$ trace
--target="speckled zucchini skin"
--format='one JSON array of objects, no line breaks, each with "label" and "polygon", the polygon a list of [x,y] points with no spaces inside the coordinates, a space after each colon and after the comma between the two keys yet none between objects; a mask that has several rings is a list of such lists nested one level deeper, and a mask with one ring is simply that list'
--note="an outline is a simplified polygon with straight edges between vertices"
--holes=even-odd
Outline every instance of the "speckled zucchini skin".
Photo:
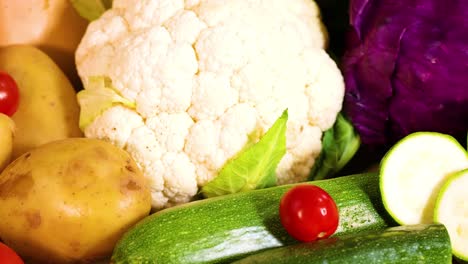
[{"label": "speckled zucchini skin", "polygon": [[425,263],[430,264],[447,264],[452,263],[452,257],[450,240],[449,235],[445,227],[440,224],[428,225],[420,224],[422,225],[403,226],[393,227],[386,229],[345,236],[326,239],[310,243],[299,244],[267,250],[247,257],[232,264],[251,264],[264,263],[287,264],[316,264],[369,263],[382,264],[387,263],[410,264],[421,264]]},{"label": "speckled zucchini skin", "polygon": [[[112,263],[116,264],[131,263],[162,263],[166,264],[175,263],[226,263],[266,249],[299,243],[289,236],[281,225],[278,213],[280,200],[284,193],[295,185],[284,185],[275,187],[202,200],[163,210],[149,216],[128,231],[115,247],[112,258]],[[327,191],[334,199],[339,209],[340,217],[339,226],[335,236],[369,230],[379,230],[393,224],[390,217],[386,214],[381,201],[377,174],[370,173],[347,176],[328,180],[309,182],[316,185]]]}]

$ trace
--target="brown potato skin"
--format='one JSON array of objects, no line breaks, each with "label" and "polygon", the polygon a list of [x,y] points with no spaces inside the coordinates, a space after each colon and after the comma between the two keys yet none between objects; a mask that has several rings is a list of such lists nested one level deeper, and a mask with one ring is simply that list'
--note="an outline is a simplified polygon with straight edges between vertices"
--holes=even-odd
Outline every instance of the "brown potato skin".
[{"label": "brown potato skin", "polygon": [[72,138],[49,143],[28,152],[11,163],[0,175],[0,239],[17,251],[22,257],[35,263],[82,263],[101,259],[109,256],[116,242],[127,229],[149,214],[151,207],[151,193],[145,178],[135,163],[125,151],[107,142],[95,139],[79,138]]},{"label": "brown potato skin", "polygon": [[36,47],[28,45],[14,45],[0,48],[0,69],[11,75],[16,82],[18,87],[20,96],[18,109],[11,118],[15,121],[16,128],[13,146],[13,151],[12,158],[14,159],[33,148],[52,141],[73,137],[82,137],[82,133],[78,126],[79,122],[79,107],[74,88],[61,70],[48,55]]},{"label": "brown potato skin", "polygon": [[0,113],[0,173],[7,166],[11,159],[13,147],[14,122],[6,115]]}]

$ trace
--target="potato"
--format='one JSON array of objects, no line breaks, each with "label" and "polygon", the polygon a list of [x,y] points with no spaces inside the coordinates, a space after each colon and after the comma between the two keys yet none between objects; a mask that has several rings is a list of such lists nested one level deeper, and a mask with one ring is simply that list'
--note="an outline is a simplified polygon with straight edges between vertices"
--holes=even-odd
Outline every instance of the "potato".
[{"label": "potato", "polygon": [[0,114],[0,172],[3,170],[10,161],[13,147],[13,141],[14,123],[8,116],[1,113]]},{"label": "potato", "polygon": [[37,46],[47,53],[60,67],[67,75],[74,85],[80,83],[76,70],[74,56],[75,51],[88,25],[88,21],[79,16],[72,6],[69,0],[0,0],[0,46],[7,46],[17,44],[27,44]]},{"label": "potato", "polygon": [[116,242],[127,229],[149,214],[151,207],[151,196],[148,183],[128,153],[108,142],[85,138],[71,138],[46,144],[24,154],[10,164],[0,175],[0,239],[17,251],[23,258],[33,260],[34,262],[63,263],[91,261],[109,256]]},{"label": "potato", "polygon": [[13,145],[13,159],[33,148],[51,141],[74,137],[81,137],[82,133],[78,126],[79,122],[79,106],[76,97],[76,93],[69,81],[57,65],[43,52],[34,46],[26,45],[16,45],[0,48],[0,69],[10,74],[16,80],[20,94],[20,100],[18,108],[12,118],[16,125],[16,130]]}]

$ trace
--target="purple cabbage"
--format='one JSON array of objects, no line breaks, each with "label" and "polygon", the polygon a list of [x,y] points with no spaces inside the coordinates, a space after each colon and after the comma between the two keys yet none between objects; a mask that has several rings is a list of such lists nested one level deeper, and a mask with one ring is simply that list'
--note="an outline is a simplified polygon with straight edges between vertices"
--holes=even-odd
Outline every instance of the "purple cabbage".
[{"label": "purple cabbage", "polygon": [[345,114],[349,117],[359,134],[363,144],[373,146],[382,146],[390,144],[410,133],[418,131],[434,131],[455,135],[466,134],[468,127],[468,0],[350,0],[350,19],[351,29],[347,38],[347,49],[343,58],[342,65],[346,88],[344,107]]}]

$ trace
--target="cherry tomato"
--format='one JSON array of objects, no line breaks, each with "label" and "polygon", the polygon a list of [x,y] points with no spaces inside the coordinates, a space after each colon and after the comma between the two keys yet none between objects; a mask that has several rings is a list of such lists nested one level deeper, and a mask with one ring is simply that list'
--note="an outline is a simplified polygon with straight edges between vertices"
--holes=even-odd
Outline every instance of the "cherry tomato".
[{"label": "cherry tomato", "polygon": [[19,101],[19,93],[17,85],[14,79],[8,74],[0,71],[0,113],[7,114],[5,115],[11,116],[15,113],[18,107]]},{"label": "cherry tomato", "polygon": [[24,264],[23,260],[10,248],[4,244],[0,242],[0,263],[3,264]]},{"label": "cherry tomato", "polygon": [[281,200],[279,210],[281,222],[285,229],[291,236],[300,241],[307,242],[313,241],[322,238],[326,238],[332,235],[337,230],[339,219],[338,209],[332,197],[325,191],[317,186],[309,184],[302,184],[294,187],[285,193]]}]

